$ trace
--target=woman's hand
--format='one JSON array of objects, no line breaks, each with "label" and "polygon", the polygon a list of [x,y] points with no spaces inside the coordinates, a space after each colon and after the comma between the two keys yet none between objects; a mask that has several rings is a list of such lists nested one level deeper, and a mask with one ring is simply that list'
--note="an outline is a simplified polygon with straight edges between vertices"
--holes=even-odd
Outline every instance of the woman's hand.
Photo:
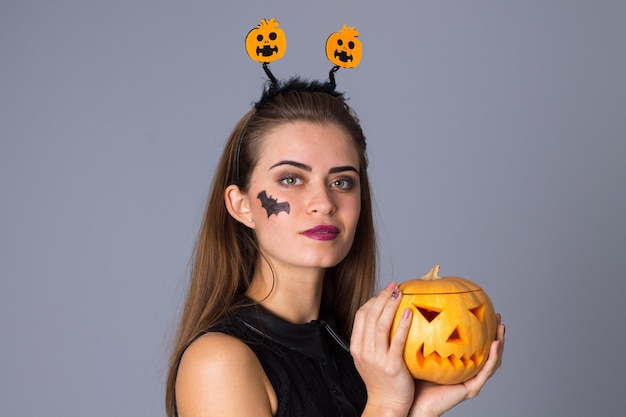
[{"label": "woman's hand", "polygon": [[410,309],[406,309],[391,342],[389,338],[391,326],[400,302],[401,294],[396,283],[392,282],[378,296],[371,299],[360,308],[356,315],[351,340],[351,353],[354,359],[356,367],[364,381],[367,389],[368,399],[363,416],[407,416],[415,397],[415,384],[403,358],[403,352],[412,316]]},{"label": "woman's hand", "polygon": [[498,322],[496,336],[496,340],[491,343],[488,359],[483,367],[474,377],[463,383],[454,385],[439,385],[431,382],[423,381],[415,381],[416,386],[415,397],[415,403],[409,415],[412,417],[425,417],[440,416],[444,413],[463,401],[477,396],[486,382],[496,371],[501,365],[504,346],[505,327],[501,322],[501,316],[497,314]]},{"label": "woman's hand", "polygon": [[488,358],[480,372],[468,381],[455,385],[439,385],[431,382],[414,380],[409,371],[403,358],[403,352],[411,322],[412,314],[410,309],[405,310],[393,338],[389,340],[390,329],[400,302],[401,295],[396,284],[391,282],[378,296],[371,299],[359,309],[356,315],[351,341],[351,352],[357,368],[367,388],[368,399],[363,416],[397,416],[426,417],[439,416],[463,401],[475,397],[501,364],[504,345],[505,326],[501,324],[499,314],[496,340],[491,344]]}]

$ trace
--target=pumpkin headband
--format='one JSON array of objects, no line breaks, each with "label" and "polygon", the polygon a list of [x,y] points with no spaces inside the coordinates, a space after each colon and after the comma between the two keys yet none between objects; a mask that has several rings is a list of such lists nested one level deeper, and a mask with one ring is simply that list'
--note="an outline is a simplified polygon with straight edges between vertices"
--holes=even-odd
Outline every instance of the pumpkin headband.
[{"label": "pumpkin headband", "polygon": [[[284,32],[279,26],[279,22],[272,18],[270,19],[261,19],[260,24],[249,31],[245,40],[246,52],[252,60],[263,64],[263,68],[270,81],[269,90],[280,88],[278,81],[269,68],[270,63],[283,57],[286,50],[286,37]],[[334,74],[340,68],[356,68],[360,62],[362,51],[362,45],[358,38],[359,34],[354,27],[344,25],[340,31],[332,33],[327,39],[325,48],[327,57],[334,65],[329,74],[329,85],[333,90],[336,86]]]},{"label": "pumpkin headband", "polygon": [[[245,39],[245,45],[248,56],[254,61],[262,63],[263,70],[269,79],[269,85],[263,91],[260,100],[254,103],[255,111],[259,109],[278,95],[292,91],[315,92],[325,93],[345,101],[343,93],[336,91],[335,73],[341,68],[355,68],[360,62],[362,51],[362,46],[355,28],[344,25],[340,31],[332,33],[327,39],[325,47],[327,59],[334,65],[329,72],[328,81],[304,81],[296,76],[284,82],[277,80],[269,68],[270,63],[283,57],[286,50],[286,37],[275,18],[261,20],[258,26],[250,30]],[[239,165],[241,145],[248,126],[254,118],[254,112],[246,122],[240,134],[237,145],[235,167],[236,173],[235,184],[240,185]]]}]

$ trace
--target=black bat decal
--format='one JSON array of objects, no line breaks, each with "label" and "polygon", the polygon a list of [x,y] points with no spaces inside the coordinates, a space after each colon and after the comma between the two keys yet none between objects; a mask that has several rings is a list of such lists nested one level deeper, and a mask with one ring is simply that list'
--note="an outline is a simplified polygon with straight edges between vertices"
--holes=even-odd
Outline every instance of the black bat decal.
[{"label": "black bat decal", "polygon": [[288,202],[284,202],[278,203],[276,199],[271,197],[267,195],[265,190],[259,193],[257,197],[261,202],[263,208],[266,209],[268,218],[273,214],[278,215],[281,211],[285,211],[288,215],[290,211],[290,206]]}]

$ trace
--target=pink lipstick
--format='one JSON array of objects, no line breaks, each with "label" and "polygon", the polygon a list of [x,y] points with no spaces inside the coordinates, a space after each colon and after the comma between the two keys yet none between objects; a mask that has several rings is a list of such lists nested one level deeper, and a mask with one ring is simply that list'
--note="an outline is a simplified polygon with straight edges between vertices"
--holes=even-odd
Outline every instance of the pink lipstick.
[{"label": "pink lipstick", "polygon": [[302,234],[312,239],[326,241],[335,239],[339,233],[339,229],[337,227],[330,225],[319,225],[304,231]]}]

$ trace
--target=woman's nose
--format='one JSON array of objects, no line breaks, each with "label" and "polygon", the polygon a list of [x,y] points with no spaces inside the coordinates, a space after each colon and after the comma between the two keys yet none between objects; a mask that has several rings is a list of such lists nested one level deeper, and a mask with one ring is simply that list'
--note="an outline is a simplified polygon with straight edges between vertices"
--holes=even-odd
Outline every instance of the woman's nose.
[{"label": "woman's nose", "polygon": [[331,190],[325,187],[321,187],[312,193],[308,206],[308,211],[311,213],[327,214],[332,214],[336,208],[333,199]]}]

